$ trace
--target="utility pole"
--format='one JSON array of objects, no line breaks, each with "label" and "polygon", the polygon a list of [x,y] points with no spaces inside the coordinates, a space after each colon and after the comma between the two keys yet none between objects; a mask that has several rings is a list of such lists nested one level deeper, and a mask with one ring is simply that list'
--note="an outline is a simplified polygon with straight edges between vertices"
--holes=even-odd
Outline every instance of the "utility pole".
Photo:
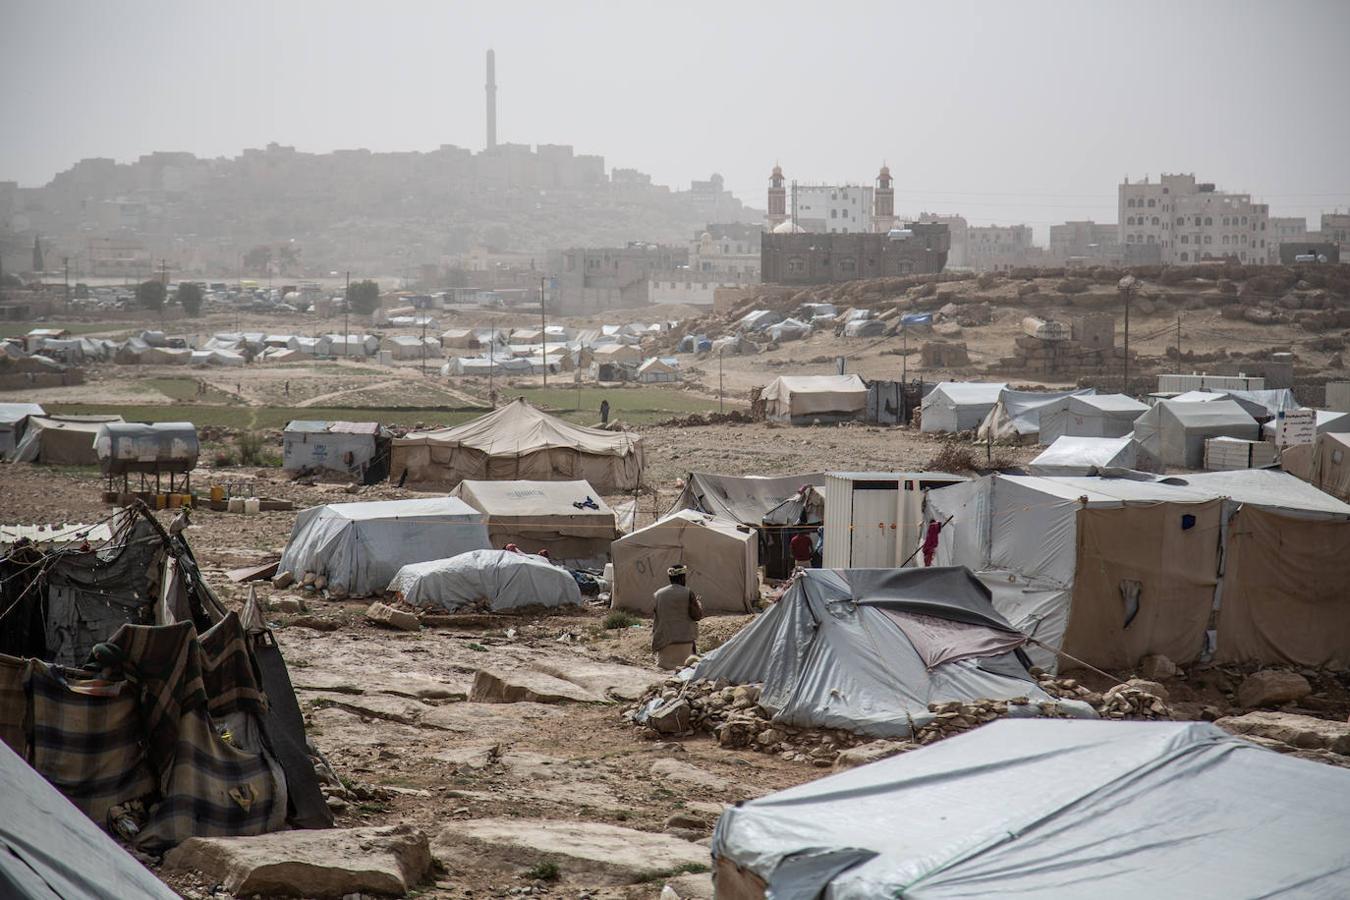
[{"label": "utility pole", "polygon": [[489,349],[489,398],[493,409],[496,409],[496,401],[494,385],[495,353],[495,322],[491,327],[491,333]]},{"label": "utility pole", "polygon": [[71,297],[69,278],[69,257],[63,255],[64,285],[65,311],[69,312],[69,308]]},{"label": "utility pole", "polygon": [[1180,374],[1181,368],[1181,317],[1179,314],[1176,321],[1176,357],[1174,371],[1175,374]]},{"label": "utility pole", "polygon": [[1120,280],[1118,287],[1123,295],[1124,303],[1124,341],[1123,382],[1122,393],[1129,395],[1129,335],[1131,299],[1135,288],[1136,281],[1132,275],[1127,275]]},{"label": "utility pole", "polygon": [[350,291],[350,270],[346,271],[346,288],[344,296],[344,321],[343,348],[342,353],[345,358],[349,352],[348,327],[349,328],[348,322],[350,309],[351,296]]},{"label": "utility pole", "polygon": [[719,414],[724,412],[723,372],[723,348],[719,348],[719,354],[718,358],[719,362]]},{"label": "utility pole", "polygon": [[421,358],[422,356],[421,370],[424,378],[426,375],[426,360],[427,348],[426,343],[427,313],[424,308],[422,318],[421,341]]},{"label": "utility pole", "polygon": [[541,276],[540,281],[541,330],[541,339],[543,350],[543,387],[547,389],[548,362],[547,351],[547,332],[545,302],[545,277]]},{"label": "utility pole", "polygon": [[165,319],[165,312],[168,302],[167,279],[167,265],[166,261],[163,257],[161,260],[161,282],[165,292],[163,300],[160,307],[161,319],[161,328],[164,329]]}]

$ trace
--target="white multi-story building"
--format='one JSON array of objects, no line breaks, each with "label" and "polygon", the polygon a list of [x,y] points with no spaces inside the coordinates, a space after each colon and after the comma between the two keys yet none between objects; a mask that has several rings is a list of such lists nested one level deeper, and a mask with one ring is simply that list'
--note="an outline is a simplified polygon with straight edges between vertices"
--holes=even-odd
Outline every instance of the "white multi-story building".
[{"label": "white multi-story building", "polygon": [[1266,261],[1273,264],[1280,263],[1279,250],[1280,244],[1287,242],[1297,242],[1304,241],[1308,238],[1307,221],[1305,217],[1270,217],[1267,244],[1268,253]]},{"label": "white multi-story building", "polygon": [[790,212],[794,214],[797,227],[812,233],[848,233],[869,232],[873,231],[874,190],[873,186],[849,185],[793,185]]},{"label": "white multi-story building", "polygon": [[1267,204],[1253,203],[1249,194],[1236,194],[1217,191],[1212,183],[1197,183],[1193,174],[1164,174],[1159,181],[1123,182],[1118,190],[1120,240],[1126,263],[1159,263],[1181,265],[1213,260],[1231,259],[1244,263],[1266,263],[1270,255],[1269,210]]}]

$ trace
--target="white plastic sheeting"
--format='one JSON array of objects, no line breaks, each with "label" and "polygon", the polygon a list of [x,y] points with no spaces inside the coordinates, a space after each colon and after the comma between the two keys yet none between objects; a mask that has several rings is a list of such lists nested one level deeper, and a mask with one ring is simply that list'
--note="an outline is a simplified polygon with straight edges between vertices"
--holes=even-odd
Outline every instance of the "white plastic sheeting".
[{"label": "white plastic sheeting", "polygon": [[1033,897],[1043,900],[1134,900],[1147,897],[1341,897],[1350,889],[1350,859],[1342,837],[1350,831],[1350,772],[1258,748],[1209,724],[1035,720],[1003,720],[930,746],[737,805],[724,811],[714,833],[711,852],[767,881],[767,897],[843,900]]},{"label": "white plastic sheeting", "polygon": [[842,728],[882,737],[905,737],[934,718],[928,704],[956,700],[1030,698],[1034,703],[1048,699],[1032,680],[1015,653],[1026,640],[992,607],[987,589],[965,568],[931,568],[923,569],[804,570],[777,604],[698,663],[695,678],[739,683],[763,683],[760,705],[773,713],[774,721],[794,726]]},{"label": "white plastic sheeting", "polygon": [[978,428],[977,437],[982,441],[991,437],[996,440],[1034,440],[1041,433],[1041,412],[1070,397],[1084,397],[1094,395],[1095,389],[1086,388],[1063,392],[1042,392],[1020,391],[1005,389],[1000,392],[998,400]]},{"label": "white plastic sheeting", "polygon": [[1133,469],[1149,472],[1158,472],[1161,466],[1130,435],[1118,437],[1086,437],[1062,436],[1028,464],[1027,471],[1034,475],[1090,475],[1095,469],[1116,468]]},{"label": "white plastic sheeting", "polygon": [[1149,409],[1147,405],[1123,394],[1100,394],[1089,396],[1070,396],[1049,405],[1040,411],[1040,442],[1047,445],[1064,436],[1089,437],[1117,437],[1132,434],[1134,421]]},{"label": "white plastic sheeting", "polygon": [[865,412],[868,390],[861,378],[856,375],[778,376],[764,389],[762,396],[766,403],[766,417],[769,421],[799,424],[808,424],[814,420],[835,421],[859,417]]},{"label": "white plastic sheeting", "polygon": [[581,605],[581,595],[576,581],[566,569],[554,565],[542,557],[501,550],[473,550],[453,557],[410,564],[400,568],[388,585],[388,592],[398,592],[406,602],[419,607],[437,606],[453,612],[468,607],[489,609],[495,612],[535,606]]},{"label": "white plastic sheeting", "polygon": [[1222,399],[1205,402],[1191,402],[1176,399],[1158,402],[1134,422],[1133,436],[1165,466],[1198,469],[1203,465],[1205,439],[1224,436],[1248,440],[1260,440],[1259,428],[1252,416],[1233,400]]},{"label": "white plastic sheeting", "polygon": [[299,514],[277,571],[291,571],[298,581],[306,571],[326,576],[329,588],[343,588],[352,596],[363,596],[382,590],[403,565],[442,558],[475,549],[488,549],[490,545],[482,514],[456,498],[421,499],[333,504],[306,509]]},{"label": "white plastic sheeting", "polygon": [[1003,383],[956,382],[940,382],[923,399],[921,406],[921,432],[947,432],[952,433],[976,429],[998,401],[1000,394],[1007,386]]}]

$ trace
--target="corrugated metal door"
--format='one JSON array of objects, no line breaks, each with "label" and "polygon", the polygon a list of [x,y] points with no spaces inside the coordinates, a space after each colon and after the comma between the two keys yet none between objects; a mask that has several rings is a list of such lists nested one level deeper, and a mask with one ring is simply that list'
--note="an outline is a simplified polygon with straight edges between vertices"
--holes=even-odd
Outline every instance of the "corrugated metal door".
[{"label": "corrugated metal door", "polygon": [[896,566],[895,554],[897,538],[898,493],[896,481],[886,482],[854,482],[852,496],[852,518],[851,555],[849,566],[853,568],[887,568]]}]

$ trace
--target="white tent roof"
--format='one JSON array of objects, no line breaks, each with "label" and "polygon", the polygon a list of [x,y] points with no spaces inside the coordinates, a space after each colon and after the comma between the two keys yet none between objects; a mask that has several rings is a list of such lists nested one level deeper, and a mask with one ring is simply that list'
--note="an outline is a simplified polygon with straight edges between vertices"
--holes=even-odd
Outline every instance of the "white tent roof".
[{"label": "white tent roof", "polygon": [[939,382],[925,398],[925,403],[930,399],[944,399],[955,405],[990,404],[997,402],[1001,393],[1006,389],[1006,383],[958,382]]},{"label": "white tent roof", "polygon": [[930,746],[737,805],[725,811],[714,833],[712,852],[766,880],[770,896],[856,900],[890,896],[919,900],[997,896],[1079,898],[1339,896],[1350,879],[1350,863],[1341,838],[1350,828],[1350,771],[1269,752],[1206,723],[1001,720]]},{"label": "white tent roof", "polygon": [[939,382],[923,399],[921,405],[921,430],[925,432],[956,432],[977,428],[998,400],[1000,394],[1007,386],[1003,383],[961,382]]},{"label": "white tent roof", "polygon": [[501,550],[474,550],[448,558],[409,564],[400,568],[388,586],[388,591],[399,593],[406,602],[419,607],[438,606],[453,612],[468,607],[485,606],[494,612],[532,606],[581,605],[581,596],[577,582],[566,569],[554,565],[542,557]]},{"label": "white tent roof", "polygon": [[1105,468],[1109,467],[1134,468],[1136,459],[1136,445],[1131,436],[1111,438],[1060,436],[1028,465],[1027,471],[1034,475],[1086,475],[1091,468]]},{"label": "white tent roof", "polygon": [[[471,498],[473,504],[487,515],[513,517],[612,517],[613,513],[598,492],[586,481],[492,481],[464,480],[456,489]],[[592,499],[596,508],[579,508],[573,504]]]},{"label": "white tent roof", "polygon": [[1061,392],[1045,392],[1015,391],[1006,388],[1000,392],[994,408],[990,412],[980,427],[979,436],[983,438],[990,427],[994,430],[994,437],[1031,436],[1040,433],[1040,412],[1069,397],[1095,395],[1095,389],[1090,388]]},{"label": "white tent roof", "polygon": [[1070,410],[1080,407],[1107,413],[1134,413],[1141,414],[1148,409],[1148,405],[1123,394],[1090,394],[1088,395],[1072,395],[1068,401]]}]

